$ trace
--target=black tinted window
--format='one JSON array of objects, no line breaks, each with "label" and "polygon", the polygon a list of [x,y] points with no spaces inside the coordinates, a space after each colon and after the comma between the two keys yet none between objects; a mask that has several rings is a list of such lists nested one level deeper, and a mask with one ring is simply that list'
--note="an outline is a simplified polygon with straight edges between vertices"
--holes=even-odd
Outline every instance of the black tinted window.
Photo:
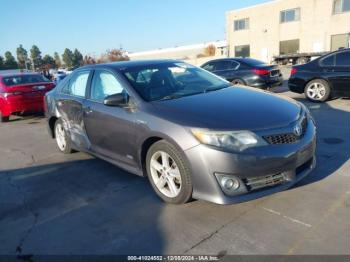
[{"label": "black tinted window", "polygon": [[348,52],[338,53],[336,56],[336,66],[350,66],[350,51]]},{"label": "black tinted window", "polygon": [[332,56],[329,56],[321,60],[321,65],[326,66],[334,66],[334,62],[335,58],[334,60],[335,56],[334,55],[330,55]]},{"label": "black tinted window", "polygon": [[247,64],[247,65],[254,66],[259,66],[268,65],[265,62],[258,60],[250,58],[245,58],[247,59],[243,59],[245,60],[241,62],[243,62]]},{"label": "black tinted window", "polygon": [[49,80],[43,76],[39,74],[35,74],[31,75],[22,75],[6,77],[3,78],[3,81],[6,86],[22,85],[26,84],[41,83],[45,82],[49,82]]},{"label": "black tinted window", "polygon": [[217,64],[215,69],[216,71],[221,70],[227,70],[234,69],[236,66],[230,61],[222,61],[218,63]]},{"label": "black tinted window", "polygon": [[210,71],[210,72],[215,70],[214,63],[209,63],[205,65],[204,64],[203,69],[204,69],[208,71]]}]

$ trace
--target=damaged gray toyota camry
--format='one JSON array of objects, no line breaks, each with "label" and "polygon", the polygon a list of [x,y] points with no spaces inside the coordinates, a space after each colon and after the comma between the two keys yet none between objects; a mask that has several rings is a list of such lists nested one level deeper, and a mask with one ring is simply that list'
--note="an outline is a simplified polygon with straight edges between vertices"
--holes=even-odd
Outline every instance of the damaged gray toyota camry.
[{"label": "damaged gray toyota camry", "polygon": [[76,70],[53,90],[46,95],[45,104],[49,131],[61,152],[70,153],[76,150],[88,153],[114,164],[131,173],[147,177],[157,195],[167,203],[180,204],[188,202],[191,198],[204,200],[220,204],[230,204],[246,201],[288,189],[306,176],[315,168],[316,130],[314,120],[305,106],[294,100],[278,96],[268,92],[245,87],[233,86],[228,82],[204,70],[180,61],[164,60],[160,61],[136,61],[86,66]]}]

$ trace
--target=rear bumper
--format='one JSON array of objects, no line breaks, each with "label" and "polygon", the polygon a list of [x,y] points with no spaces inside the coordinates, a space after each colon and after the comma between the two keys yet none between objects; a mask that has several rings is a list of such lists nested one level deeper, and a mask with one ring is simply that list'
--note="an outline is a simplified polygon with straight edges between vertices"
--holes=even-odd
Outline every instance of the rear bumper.
[{"label": "rear bumper", "polygon": [[24,98],[16,97],[9,97],[7,98],[3,98],[2,101],[1,105],[2,105],[1,109],[3,117],[4,116],[10,116],[10,115],[15,113],[32,112],[43,112],[44,108],[43,97],[37,97],[33,99]]},{"label": "rear bumper", "polygon": [[251,82],[247,84],[252,87],[264,89],[276,87],[281,86],[283,83],[283,79],[282,77],[278,77],[278,78],[272,80],[268,78],[267,79],[261,78],[256,79],[256,80]]}]

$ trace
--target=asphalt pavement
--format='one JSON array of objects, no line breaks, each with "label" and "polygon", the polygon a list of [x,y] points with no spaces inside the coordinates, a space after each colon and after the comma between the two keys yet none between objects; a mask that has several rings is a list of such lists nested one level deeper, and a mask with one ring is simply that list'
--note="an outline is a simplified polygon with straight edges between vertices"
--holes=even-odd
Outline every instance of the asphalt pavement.
[{"label": "asphalt pavement", "polygon": [[334,100],[324,104],[313,104],[306,101],[303,96],[290,93],[284,86],[276,90],[280,95],[292,97],[306,104],[310,109],[318,125],[317,168],[311,175],[295,187],[287,191],[249,202],[235,205],[221,206],[201,201],[194,201],[183,206],[166,205],[157,198],[146,179],[129,174],[112,165],[83,153],[64,155],[58,152],[54,141],[47,134],[45,120],[40,116],[28,116],[24,118],[15,118],[9,123],[0,124],[0,254],[98,254],[205,254],[209,255],[242,254],[350,254],[350,99]]}]

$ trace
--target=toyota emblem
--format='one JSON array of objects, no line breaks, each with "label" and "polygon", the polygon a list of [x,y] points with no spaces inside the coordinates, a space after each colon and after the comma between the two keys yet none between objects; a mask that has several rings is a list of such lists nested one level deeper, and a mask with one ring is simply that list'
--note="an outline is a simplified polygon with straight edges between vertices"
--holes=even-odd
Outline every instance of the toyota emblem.
[{"label": "toyota emblem", "polygon": [[302,135],[302,129],[301,125],[298,124],[294,129],[294,134],[299,137]]}]

